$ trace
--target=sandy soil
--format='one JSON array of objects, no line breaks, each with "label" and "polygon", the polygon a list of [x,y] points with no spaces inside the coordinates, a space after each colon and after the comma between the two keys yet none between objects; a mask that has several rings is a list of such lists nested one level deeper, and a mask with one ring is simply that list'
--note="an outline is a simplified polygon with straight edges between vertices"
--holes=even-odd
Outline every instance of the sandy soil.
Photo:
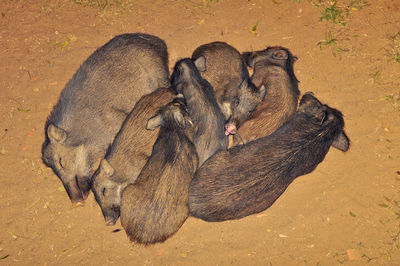
[{"label": "sandy soil", "polygon": [[[396,0],[357,1],[339,0],[335,10],[342,10],[342,18],[319,21],[325,8],[331,6],[330,1],[258,0],[219,0],[155,1],[137,0],[132,2],[53,0],[2,0],[0,4],[0,226],[0,265],[105,265],[118,264],[141,265],[357,265],[400,265],[400,163],[400,101],[400,54],[400,3]],[[83,61],[97,48],[117,34],[140,31],[156,35],[166,40],[169,50],[171,67],[177,59],[189,56],[198,45],[217,40],[226,41],[241,51],[258,50],[270,45],[287,46],[300,60],[294,65],[302,93],[311,90],[325,103],[342,111],[345,115],[346,131],[353,144],[346,154],[333,148],[314,172],[295,180],[273,206],[262,213],[239,220],[220,223],[209,223],[190,217],[176,235],[164,243],[146,247],[131,244],[123,231],[112,232],[122,226],[106,227],[100,210],[91,193],[84,208],[73,208],[59,180],[51,170],[42,164],[40,151],[44,136],[43,126],[62,89]]]}]

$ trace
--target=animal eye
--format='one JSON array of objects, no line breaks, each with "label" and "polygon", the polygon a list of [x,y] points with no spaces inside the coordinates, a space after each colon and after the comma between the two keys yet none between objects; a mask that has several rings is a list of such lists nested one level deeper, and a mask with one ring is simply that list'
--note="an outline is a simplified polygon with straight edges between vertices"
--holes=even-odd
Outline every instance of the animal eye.
[{"label": "animal eye", "polygon": [[106,190],[105,186],[102,190],[102,195],[105,196]]},{"label": "animal eye", "polygon": [[235,107],[239,105],[239,99],[235,99],[234,101],[234,105]]}]

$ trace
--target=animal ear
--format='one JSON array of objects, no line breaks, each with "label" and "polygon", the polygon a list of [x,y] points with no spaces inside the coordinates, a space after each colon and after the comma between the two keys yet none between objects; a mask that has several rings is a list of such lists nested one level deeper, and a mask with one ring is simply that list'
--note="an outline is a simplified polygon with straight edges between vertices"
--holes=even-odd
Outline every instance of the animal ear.
[{"label": "animal ear", "polygon": [[247,89],[248,87],[248,83],[246,79],[244,79],[241,83],[239,87],[239,89]]},{"label": "animal ear", "polygon": [[321,105],[317,98],[316,99],[313,93],[314,92],[308,92],[304,93],[300,101],[300,103],[298,109],[299,111],[303,111],[303,112],[309,108],[310,106],[315,105]]},{"label": "animal ear", "polygon": [[184,95],[180,93],[178,94],[176,94],[174,98],[175,99],[184,99]]},{"label": "animal ear", "polygon": [[288,53],[284,50],[277,50],[279,51],[275,51],[272,55],[272,56],[274,59],[283,60],[287,60],[288,58]]},{"label": "animal ear", "polygon": [[181,128],[185,128],[186,126],[186,122],[184,117],[182,113],[178,111],[174,111],[176,112],[173,112],[173,116],[175,121],[178,125]]},{"label": "animal ear", "polygon": [[194,62],[195,65],[197,69],[201,72],[205,72],[206,70],[206,58],[203,56],[201,56],[197,58]]},{"label": "animal ear", "polygon": [[250,67],[251,68],[253,68],[254,64],[252,56],[253,54],[253,52],[244,52],[243,54],[242,52],[242,57],[246,65]]},{"label": "animal ear", "polygon": [[265,99],[264,98],[266,94],[266,89],[264,85],[262,85],[259,89],[259,95],[261,99]]},{"label": "animal ear", "polygon": [[350,144],[350,140],[349,139],[343,130],[334,140],[332,144],[332,146],[344,152],[346,152],[349,148]]},{"label": "animal ear", "polygon": [[100,164],[101,169],[102,169],[107,176],[112,176],[114,173],[114,169],[109,163],[106,159],[102,159],[102,160]]},{"label": "animal ear", "polygon": [[163,121],[163,120],[160,114],[155,116],[154,116],[148,120],[146,128],[149,130],[153,130],[158,127],[162,125]]},{"label": "animal ear", "polygon": [[47,129],[47,134],[50,140],[50,142],[55,143],[53,142],[59,143],[63,143],[65,140],[67,136],[67,133],[63,129],[56,126],[52,124],[50,124]]},{"label": "animal ear", "polygon": [[327,118],[326,113],[321,110],[323,112],[318,112],[316,115],[317,119],[321,122],[318,123],[321,125],[325,122]]},{"label": "animal ear", "polygon": [[226,120],[227,119],[232,115],[232,110],[231,103],[227,102],[223,102],[222,105],[220,105],[221,112],[224,114]]}]

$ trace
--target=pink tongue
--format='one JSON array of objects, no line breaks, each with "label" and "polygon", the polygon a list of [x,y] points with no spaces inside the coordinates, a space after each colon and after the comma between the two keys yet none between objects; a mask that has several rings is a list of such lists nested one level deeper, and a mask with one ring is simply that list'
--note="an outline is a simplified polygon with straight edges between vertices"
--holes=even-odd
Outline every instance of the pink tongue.
[{"label": "pink tongue", "polygon": [[225,130],[225,135],[229,135],[231,134],[227,131],[229,130]]}]

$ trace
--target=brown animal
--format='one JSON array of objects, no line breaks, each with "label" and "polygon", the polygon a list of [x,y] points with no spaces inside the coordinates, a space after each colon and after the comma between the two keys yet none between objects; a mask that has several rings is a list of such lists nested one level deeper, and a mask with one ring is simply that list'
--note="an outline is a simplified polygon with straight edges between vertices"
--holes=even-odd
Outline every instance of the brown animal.
[{"label": "brown animal", "polygon": [[235,144],[245,143],[271,134],[286,122],[296,111],[298,103],[299,94],[298,85],[298,81],[293,71],[293,64],[297,59],[287,48],[279,47],[270,47],[261,51],[242,53],[247,65],[253,69],[253,73],[251,79],[254,84],[258,87],[265,86],[266,90],[266,95],[264,101],[259,104],[248,120],[244,122],[238,130],[238,136],[234,136]]},{"label": "brown animal", "polygon": [[116,136],[112,144],[101,163],[99,168],[93,176],[92,190],[96,200],[100,206],[107,225],[114,225],[120,215],[120,208],[122,192],[128,184],[134,183],[140,172],[151,154],[153,146],[158,136],[158,130],[147,130],[146,127],[148,120],[157,114],[159,110],[173,100],[176,95],[175,91],[170,88],[160,88],[155,91],[142,97],[135,106],[124,122],[119,132]]},{"label": "brown animal", "polygon": [[[199,46],[193,53],[191,58],[195,60],[201,57],[205,57],[205,65],[204,69],[200,71],[201,76],[211,84],[215,92],[215,96],[222,112],[229,124],[235,123],[238,126],[249,117],[256,107],[263,99],[265,95],[265,89],[262,85],[258,88],[250,81],[248,71],[245,63],[240,53],[232,46],[224,42],[213,42]],[[226,134],[232,133],[232,128],[230,133],[226,132]]]},{"label": "brown animal", "polygon": [[122,195],[121,214],[121,223],[131,241],[144,244],[151,244],[164,241],[178,230],[187,218],[189,213],[188,206],[188,187],[198,164],[198,159],[193,141],[193,127],[182,99],[176,99],[164,108],[160,114],[150,119],[147,126],[151,129],[161,126],[158,137],[154,145],[151,156],[143,168],[135,183],[127,186]]}]

